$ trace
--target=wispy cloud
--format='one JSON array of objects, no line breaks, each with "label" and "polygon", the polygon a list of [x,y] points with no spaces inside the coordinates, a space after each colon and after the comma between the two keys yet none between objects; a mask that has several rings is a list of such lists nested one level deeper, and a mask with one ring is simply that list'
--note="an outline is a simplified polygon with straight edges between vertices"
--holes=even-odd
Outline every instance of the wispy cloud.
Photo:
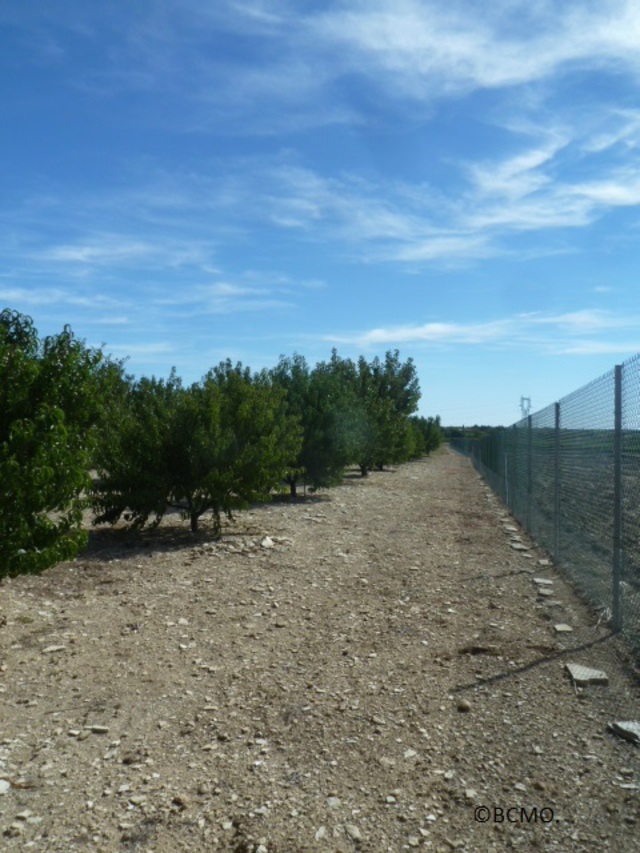
[{"label": "wispy cloud", "polygon": [[637,324],[639,318],[616,315],[602,309],[585,309],[576,311],[552,315],[536,312],[518,315],[521,320],[534,326],[545,326],[554,327],[572,334],[593,334],[614,329],[631,328]]},{"label": "wispy cloud", "polygon": [[[512,243],[521,235],[588,226],[614,209],[640,205],[640,170],[634,164],[605,160],[601,152],[585,152],[585,135],[576,129],[541,130],[535,138],[516,135],[504,140],[505,151],[491,158],[449,161],[448,170],[456,173],[456,191],[449,193],[427,181],[416,184],[390,176],[363,175],[353,171],[330,172],[302,163],[302,157],[285,151],[277,157],[227,160],[223,174],[216,163],[185,174],[163,172],[151,179],[140,174],[129,189],[77,199],[62,196],[42,207],[34,203],[13,223],[13,243],[4,242],[5,256],[14,258],[17,267],[45,271],[57,268],[78,277],[125,270],[161,271],[178,270],[202,275],[218,269],[220,246],[241,244],[257,228],[269,227],[295,241],[324,243],[332,253],[368,262],[455,265],[513,253],[531,257],[532,245]],[[50,232],[64,223],[77,239],[56,240]],[[90,221],[93,227],[83,234],[82,220]],[[539,252],[543,254],[554,248],[540,243]],[[127,230],[123,228],[122,211],[127,210]],[[33,238],[39,232],[40,246]]]},{"label": "wispy cloud", "polygon": [[[76,242],[56,245],[49,245],[34,253],[33,259],[38,261],[80,267],[150,267],[167,266],[175,268],[187,265],[199,265],[209,262],[213,250],[197,240],[181,240],[175,237],[166,239],[150,238],[141,237],[137,239],[121,234],[107,232],[88,235],[85,239],[80,239]],[[139,222],[138,229],[143,233],[147,230],[143,222]]]},{"label": "wispy cloud", "polygon": [[324,335],[323,340],[337,344],[357,345],[362,347],[395,346],[410,344],[442,347],[457,346],[526,348],[549,354],[566,354],[583,355],[613,352],[633,352],[640,348],[640,334],[635,343],[605,340],[612,330],[621,331],[638,328],[640,317],[623,316],[600,310],[585,309],[556,315],[539,312],[523,313],[484,322],[429,322],[422,324],[411,324],[375,329],[350,335]]},{"label": "wispy cloud", "polygon": [[97,244],[86,244],[54,246],[40,253],[40,258],[45,261],[94,265],[101,264],[119,264],[131,262],[135,262],[141,258],[147,258],[153,255],[153,247],[149,244],[126,240],[120,241],[112,237],[107,243]]},{"label": "wispy cloud", "polygon": [[[298,164],[266,164],[251,186],[260,203],[256,207],[273,227],[298,233],[308,239],[334,243],[338,239],[360,252],[361,259],[419,263],[451,263],[488,258],[516,251],[530,258],[530,246],[512,247],[508,241],[521,234],[586,227],[616,208],[640,205],[640,171],[631,165],[621,168],[614,162],[582,162],[580,175],[593,172],[601,177],[591,180],[573,178],[571,162],[580,161],[584,136],[555,133],[550,141],[548,130],[533,145],[521,143],[518,151],[482,161],[462,161],[457,164],[460,182],[457,193],[447,196],[427,183],[418,188],[392,178],[366,179],[354,174],[325,175]],[[551,249],[541,247],[542,254]]]},{"label": "wispy cloud", "polygon": [[281,288],[267,287],[258,287],[224,281],[220,281],[207,285],[200,285],[194,288],[192,306],[205,313],[214,314],[226,314],[242,312],[254,312],[287,310],[295,307],[295,302],[288,299],[283,299],[279,294]]},{"label": "wispy cloud", "polygon": [[[561,4],[548,2],[487,4],[471,11],[468,3],[455,0],[444,5],[434,0],[397,0],[392,9],[382,0],[356,0],[318,16],[317,25],[326,38],[345,45],[353,67],[391,88],[400,86],[403,93],[420,99],[487,88],[511,87],[540,81],[564,68],[596,65],[639,71],[640,65],[636,40],[640,34],[640,11],[633,0],[609,0],[596,5],[568,1]],[[522,26],[512,27],[516,15]]]},{"label": "wispy cloud", "polygon": [[[128,9],[125,17],[117,7],[74,4],[65,9],[38,10],[38,31],[52,34],[33,42],[39,61],[60,62],[60,57],[72,52],[79,36],[93,48],[93,61],[81,79],[69,81],[107,99],[134,90],[159,98],[179,94],[181,121],[188,128],[219,125],[224,134],[229,124],[262,133],[297,118],[307,125],[357,120],[358,106],[345,97],[337,97],[338,84],[354,75],[402,110],[409,104],[486,89],[499,90],[539,83],[566,70],[597,68],[639,73],[640,10],[634,0],[602,0],[598,3],[512,0],[471,6],[467,0],[396,0],[391,7],[386,0],[342,0],[304,9],[289,0],[202,3],[195,0],[169,0]],[[33,32],[33,13],[5,12],[16,28],[24,18],[24,34]],[[232,37],[245,47],[230,57],[223,46]],[[145,118],[165,122],[168,116],[159,108]]]},{"label": "wispy cloud", "polygon": [[175,362],[180,354],[184,352],[184,346],[168,341],[151,341],[141,342],[137,340],[129,340],[115,343],[107,342],[104,346],[104,350],[111,356],[117,359],[131,360],[137,367],[144,367],[150,365],[163,365],[167,370]]},{"label": "wispy cloud", "polygon": [[108,308],[119,310],[128,306],[128,301],[99,293],[95,293],[90,288],[82,292],[67,290],[60,288],[42,288],[0,287],[0,301],[13,305],[22,305],[31,307],[60,306],[71,306],[102,311]]},{"label": "wispy cloud", "polygon": [[600,114],[602,125],[593,129],[590,135],[583,144],[584,151],[595,153],[601,153],[616,148],[620,148],[624,151],[637,149],[640,144],[640,111],[620,108],[611,108]]},{"label": "wispy cloud", "polygon": [[151,297],[150,301],[152,305],[162,308],[172,308],[174,314],[182,318],[206,315],[259,312],[267,312],[280,311],[294,308],[296,304],[295,300],[281,297],[285,294],[291,293],[291,287],[275,286],[254,286],[226,280],[218,280],[205,284],[197,283],[186,289],[168,294],[162,294]]},{"label": "wispy cloud", "polygon": [[[549,230],[587,227],[611,210],[640,205],[640,171],[630,156],[640,144],[640,111],[595,98],[588,111],[563,103],[562,119],[548,106],[568,72],[622,72],[632,82],[640,72],[640,8],[631,0],[603,0],[599,3],[508,0],[471,9],[467,0],[398,0],[391,8],[385,0],[342,0],[302,11],[289,0],[220,0],[214,4],[169,0],[129,14],[125,23],[107,9],[76,8],[59,16],[40,10],[39,20],[52,26],[57,64],[63,61],[69,33],[96,47],[84,85],[103,87],[105,100],[144,90],[146,115],[129,115],[129,121],[166,122],[171,115],[171,132],[252,135],[341,122],[369,134],[375,114],[348,93],[365,92],[366,104],[385,101],[387,133],[397,110],[428,127],[429,114],[445,96],[454,100],[485,89],[501,97],[483,119],[502,131],[493,157],[437,153],[453,178],[451,190],[435,189],[427,178],[414,184],[399,175],[334,169],[291,153],[292,147],[281,146],[278,154],[204,160],[173,170],[148,160],[127,164],[129,185],[77,203],[68,192],[61,201],[23,212],[26,228],[30,217],[74,219],[76,238],[42,240],[30,260],[65,266],[77,277],[101,270],[212,267],[220,244],[242,239],[265,224],[292,239],[323,242],[337,253],[366,261],[453,265],[514,253],[530,258],[532,250],[521,238]],[[223,49],[226,37],[236,37],[233,54]],[[167,97],[179,112],[179,120],[165,105]],[[14,10],[11,22],[18,27],[22,15]],[[92,222],[93,230],[83,229],[83,220]]]},{"label": "wispy cloud", "polygon": [[560,344],[553,348],[553,354],[563,356],[584,356],[615,355],[627,357],[633,354],[640,353],[640,334],[638,337],[629,339],[613,341],[595,341],[591,340],[577,341],[567,344]]}]

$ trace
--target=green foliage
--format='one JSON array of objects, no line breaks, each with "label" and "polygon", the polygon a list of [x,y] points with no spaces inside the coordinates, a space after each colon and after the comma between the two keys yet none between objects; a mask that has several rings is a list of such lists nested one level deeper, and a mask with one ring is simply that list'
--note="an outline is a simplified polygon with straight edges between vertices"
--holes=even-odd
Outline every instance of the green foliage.
[{"label": "green foliage", "polygon": [[414,364],[411,359],[401,363],[398,350],[386,353],[384,361],[376,357],[369,363],[361,356],[356,366],[352,362],[339,360],[334,351],[333,362],[342,375],[351,377],[350,429],[352,461],[358,464],[363,475],[373,468],[382,469],[385,465],[405,461],[411,457],[413,441],[407,418],[416,410],[420,396],[419,386]]},{"label": "green foliage", "polygon": [[274,383],[285,392],[288,413],[299,422],[302,432],[302,443],[296,456],[290,460],[290,470],[287,477],[292,496],[296,495],[296,486],[300,479],[314,487],[330,487],[340,482],[345,468],[349,461],[349,447],[346,416],[349,403],[349,396],[340,376],[329,366],[320,363],[312,372],[303,357],[296,354],[291,358],[281,357],[279,364],[270,372]]},{"label": "green foliage", "polygon": [[142,527],[152,515],[156,524],[160,521],[166,510],[171,491],[171,435],[172,419],[183,387],[173,371],[168,381],[144,378],[138,381],[128,380],[126,391],[114,400],[110,415],[103,424],[95,457],[98,480],[94,488],[94,507],[98,513],[95,522],[116,523],[124,513],[134,527]]},{"label": "green foliage", "polygon": [[226,361],[209,371],[201,381],[185,389],[174,370],[167,380],[126,377],[122,362],[112,361],[77,339],[67,325],[60,334],[40,340],[31,318],[7,309],[0,313],[0,576],[41,570],[62,559],[73,558],[88,538],[81,528],[82,513],[89,503],[90,468],[99,472],[91,499],[98,523],[114,523],[124,516],[133,528],[158,523],[170,507],[179,507],[196,532],[200,517],[210,510],[217,533],[223,516],[265,499],[286,479],[294,495],[298,480],[317,487],[339,483],[346,466],[357,461],[363,472],[427,453],[440,442],[439,420],[411,417],[420,395],[413,361],[401,362],[397,351],[374,361],[342,359],[337,352],[311,370],[302,356],[283,357],[273,370],[252,375],[248,368]]},{"label": "green foliage", "polygon": [[417,458],[424,455],[428,455],[442,444],[443,438],[443,433],[440,424],[440,420],[439,416],[426,418],[417,416],[414,416],[409,419],[409,423],[412,434],[413,449],[411,454],[411,458]]},{"label": "green foliage", "polygon": [[146,379],[132,385],[122,407],[121,415],[111,432],[110,440],[102,443],[99,458],[100,483],[96,490],[97,522],[115,523],[123,514],[135,527],[142,527],[152,515],[156,525],[170,506],[178,506],[190,520],[192,531],[197,531],[199,518],[207,511],[212,511],[215,531],[219,533],[222,513],[228,516],[255,501],[268,500],[272,489],[277,487],[287,473],[290,460],[298,451],[301,439],[297,423],[286,414],[284,392],[272,385],[267,374],[251,376],[249,370],[226,361],[210,371],[200,382],[185,390],[173,372],[168,381]]},{"label": "green foliage", "polygon": [[101,351],[87,348],[83,342],[76,339],[68,326],[59,334],[40,340],[31,318],[5,308],[0,314],[0,576],[41,571],[59,560],[73,558],[86,541],[86,534],[79,528],[86,502],[81,493],[89,486],[88,472],[95,440],[95,425],[101,417],[103,399],[119,366],[104,359]]}]

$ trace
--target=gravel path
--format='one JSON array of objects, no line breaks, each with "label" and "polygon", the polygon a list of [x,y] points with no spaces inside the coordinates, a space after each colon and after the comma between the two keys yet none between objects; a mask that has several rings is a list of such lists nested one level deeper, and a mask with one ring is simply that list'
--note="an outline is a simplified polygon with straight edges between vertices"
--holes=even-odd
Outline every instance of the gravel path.
[{"label": "gravel path", "polygon": [[[432,458],[363,479],[351,475],[340,488],[293,503],[276,503],[241,514],[219,544],[192,536],[175,516],[141,541],[116,530],[95,533],[88,553],[39,576],[0,583],[0,849],[66,852],[77,851],[224,851],[240,853],[451,851],[638,851],[640,847],[640,748],[607,732],[610,721],[638,719],[640,689],[621,645],[597,614],[586,607],[490,494],[467,460],[443,448]],[[565,669],[567,661],[606,670],[610,684],[575,687]],[[557,633],[559,622],[573,631]]]}]

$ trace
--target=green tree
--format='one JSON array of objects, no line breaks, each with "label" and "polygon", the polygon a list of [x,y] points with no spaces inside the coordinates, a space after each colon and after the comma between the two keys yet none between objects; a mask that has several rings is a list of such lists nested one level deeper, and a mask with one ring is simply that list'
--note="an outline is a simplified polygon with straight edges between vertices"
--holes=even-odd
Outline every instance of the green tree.
[{"label": "green tree", "polygon": [[284,393],[272,384],[267,373],[252,376],[248,368],[227,361],[209,371],[202,381],[184,389],[173,372],[167,383],[161,380],[143,380],[133,385],[112,441],[103,443],[99,462],[100,484],[96,491],[97,521],[115,523],[123,514],[133,526],[142,527],[152,515],[157,525],[169,507],[178,507],[190,521],[192,531],[197,531],[200,517],[211,510],[215,532],[219,535],[222,515],[228,516],[252,502],[266,500],[287,474],[289,461],[297,452],[301,441],[299,426],[285,411]]},{"label": "green tree", "polygon": [[398,350],[387,353],[383,362],[377,357],[368,363],[363,356],[358,360],[352,406],[352,432],[354,439],[354,461],[359,465],[363,477],[374,467],[381,469],[387,464],[397,463],[410,458],[412,440],[407,418],[417,409],[420,393],[415,367],[411,359],[401,362]]},{"label": "green tree", "polygon": [[171,458],[171,436],[179,397],[183,392],[181,381],[173,371],[167,381],[144,377],[136,382],[129,377],[126,391],[115,401],[109,417],[103,422],[95,458],[98,479],[94,487],[93,503],[96,516],[94,523],[116,523],[123,515],[133,528],[143,527],[152,515],[157,525],[165,513],[171,499],[172,485]]},{"label": "green tree", "polygon": [[291,462],[287,479],[292,497],[296,495],[297,485],[300,480],[314,487],[329,487],[339,483],[349,460],[349,448],[346,413],[348,404],[348,395],[340,378],[330,364],[320,363],[311,371],[302,356],[295,354],[292,358],[281,357],[279,363],[271,372],[275,384],[283,389],[286,395],[288,413],[297,419],[302,431],[302,442],[298,452]]},{"label": "green tree", "polygon": [[412,416],[409,420],[409,424],[411,429],[413,446],[412,457],[417,458],[421,456],[428,455],[439,447],[443,440],[443,434],[441,429],[439,416],[426,418],[421,416]]},{"label": "green tree", "polygon": [[0,314],[0,575],[16,575],[20,573],[41,571],[60,560],[73,558],[86,543],[87,535],[81,528],[82,512],[87,503],[84,493],[90,486],[89,470],[96,439],[96,425],[102,415],[104,402],[120,368],[105,358],[100,350],[92,349],[76,338],[68,325],[61,333],[40,340],[31,318],[6,308]]}]

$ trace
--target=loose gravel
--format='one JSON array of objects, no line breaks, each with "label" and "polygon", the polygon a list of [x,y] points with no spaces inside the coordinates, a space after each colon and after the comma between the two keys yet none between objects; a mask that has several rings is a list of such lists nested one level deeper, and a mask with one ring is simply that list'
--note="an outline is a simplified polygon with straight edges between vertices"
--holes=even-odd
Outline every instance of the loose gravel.
[{"label": "loose gravel", "polygon": [[[204,531],[194,537],[176,515],[137,539],[123,530],[94,532],[87,552],[40,575],[0,583],[0,849],[8,851],[103,851],[270,853],[397,853],[404,850],[474,853],[503,850],[629,853],[640,850],[640,748],[607,728],[615,720],[638,720],[640,691],[637,675],[622,643],[505,511],[464,458],[444,448],[432,457],[363,479],[353,474],[336,490],[242,512],[217,543]],[[569,677],[568,662],[606,672],[607,682],[580,686]]]}]

